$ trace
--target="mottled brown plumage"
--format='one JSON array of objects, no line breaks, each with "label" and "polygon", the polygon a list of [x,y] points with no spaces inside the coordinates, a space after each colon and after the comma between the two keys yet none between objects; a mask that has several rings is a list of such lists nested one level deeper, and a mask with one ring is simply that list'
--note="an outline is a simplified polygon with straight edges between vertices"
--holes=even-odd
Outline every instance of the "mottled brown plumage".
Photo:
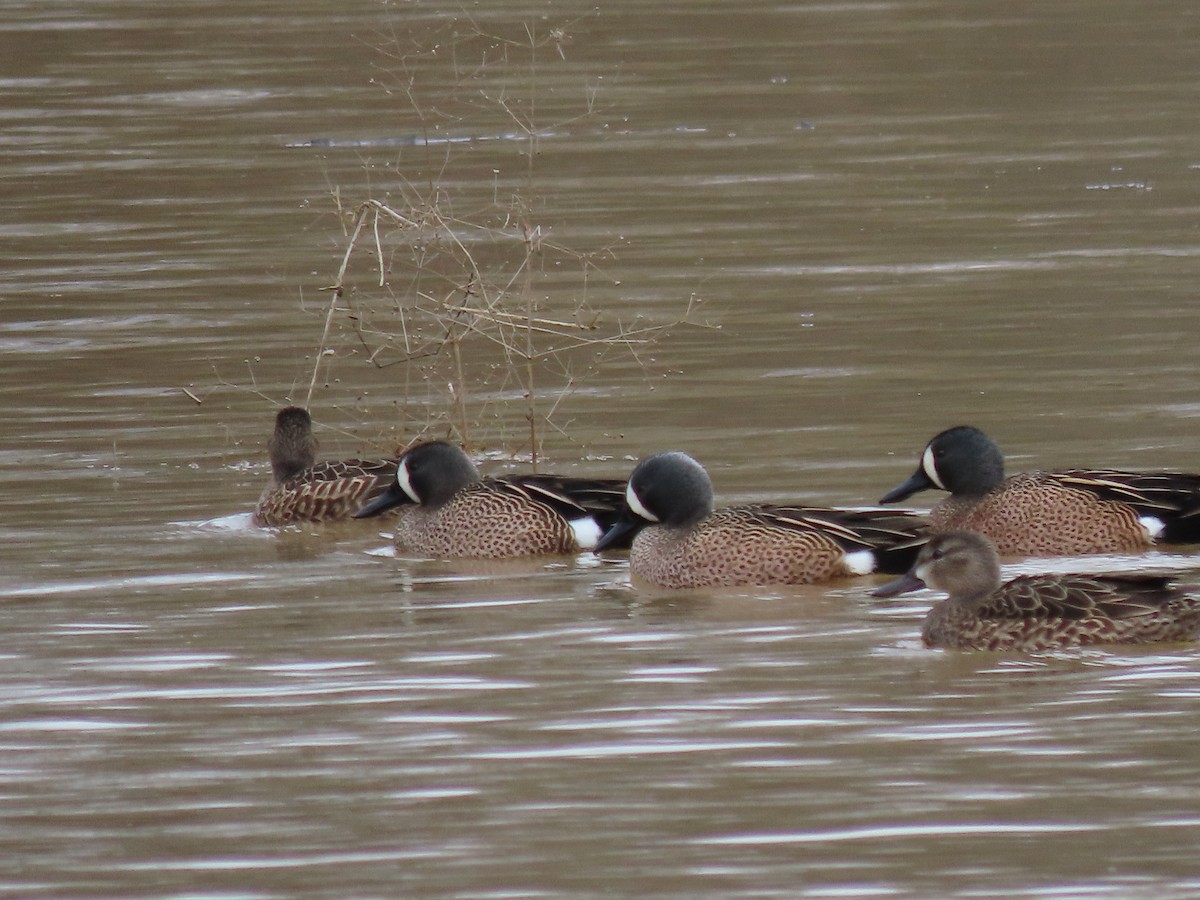
[{"label": "mottled brown plumage", "polygon": [[948,593],[948,598],[933,605],[921,632],[926,646],[962,649],[1040,651],[1083,645],[1114,643],[1142,643],[1195,640],[1200,630],[1200,585],[1177,585],[1171,577],[1155,575],[1026,575],[1002,583],[999,558],[994,546],[985,536],[972,532],[954,532],[931,537],[908,574],[872,592],[878,596],[893,596],[927,586]]},{"label": "mottled brown plumage", "polygon": [[568,554],[593,547],[605,528],[614,522],[623,498],[624,481],[613,479],[574,478],[554,475],[508,475],[494,479],[483,479],[463,449],[437,440],[412,447],[401,457],[391,486],[354,515],[363,519],[397,507],[406,510],[395,526],[395,544],[401,552],[437,558],[504,558],[548,554]]},{"label": "mottled brown plumage", "polygon": [[274,432],[268,444],[272,467],[272,479],[262,494],[254,512],[254,523],[264,526],[277,526],[305,522],[325,522],[349,519],[355,511],[381,493],[394,481],[396,466],[395,460],[341,460],[315,463],[317,443],[313,434],[311,418],[307,411],[298,407],[286,407],[277,414]]},{"label": "mottled brown plumage", "polygon": [[568,520],[553,508],[511,482],[495,480],[465,486],[449,501],[438,507],[414,505],[398,521],[395,530],[396,546],[408,553],[437,558],[471,557],[496,559],[536,555],[576,553],[581,549]]},{"label": "mottled brown plumage", "polygon": [[711,482],[703,468],[685,453],[658,453],[642,461],[630,477],[622,521],[613,527],[597,547],[598,552],[635,532],[630,558],[631,573],[659,586],[675,589],[711,586],[803,584],[862,574],[879,568],[898,572],[908,565],[924,539],[925,520],[911,514],[778,505],[729,507],[714,510]]},{"label": "mottled brown plumage", "polygon": [[938,532],[968,530],[987,535],[1004,556],[1055,556],[1142,552],[1153,546],[1151,534],[1141,523],[1138,511],[1131,505],[1106,499],[1087,489],[1078,477],[1068,481],[1056,473],[1016,474],[981,497],[950,496],[938,503],[929,514],[931,526]]},{"label": "mottled brown plumage", "polygon": [[1192,543],[1200,540],[1200,475],[1177,473],[1138,473],[1096,469],[1018,474],[1005,479],[1001,451],[982,431],[965,425],[941,432],[927,445],[915,474],[881,499],[882,504],[900,501],[923,489],[938,488],[951,492],[930,511],[930,524],[937,533],[968,529],[988,536],[1003,556],[1043,556],[1141,552],[1158,543]]}]

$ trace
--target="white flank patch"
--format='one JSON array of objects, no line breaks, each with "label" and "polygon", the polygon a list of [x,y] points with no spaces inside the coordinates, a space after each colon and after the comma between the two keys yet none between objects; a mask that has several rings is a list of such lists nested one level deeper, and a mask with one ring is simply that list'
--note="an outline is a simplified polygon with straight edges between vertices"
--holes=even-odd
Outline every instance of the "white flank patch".
[{"label": "white flank patch", "polygon": [[1143,528],[1148,532],[1151,539],[1157,539],[1165,527],[1165,523],[1161,520],[1155,517],[1149,516],[1143,516],[1138,519]]},{"label": "white flank patch", "polygon": [[860,575],[865,575],[874,572],[876,565],[876,559],[873,551],[867,550],[860,550],[845,555],[845,563],[852,573]]},{"label": "white flank patch", "polygon": [[407,459],[397,468],[397,483],[406,495],[415,503],[420,504],[421,499],[412,487],[410,475],[408,470]]},{"label": "white flank patch", "polygon": [[628,483],[625,494],[627,503],[631,510],[638,516],[652,523],[657,523],[660,519],[647,510],[641,502],[631,484]]},{"label": "white flank patch", "polygon": [[937,472],[932,446],[927,446],[922,456],[921,466],[924,472],[939,489],[945,490],[945,487]]},{"label": "white flank patch", "polygon": [[603,534],[602,530],[594,518],[588,516],[570,520],[569,523],[574,533],[575,540],[580,549],[587,550],[594,549]]}]

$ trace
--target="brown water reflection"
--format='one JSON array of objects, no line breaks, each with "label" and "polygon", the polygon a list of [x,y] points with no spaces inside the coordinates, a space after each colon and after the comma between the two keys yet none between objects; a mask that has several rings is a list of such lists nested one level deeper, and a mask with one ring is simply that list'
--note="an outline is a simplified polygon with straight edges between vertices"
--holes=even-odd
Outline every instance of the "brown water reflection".
[{"label": "brown water reflection", "polygon": [[[245,521],[264,480],[272,403],[305,396],[342,237],[326,192],[336,186],[348,204],[379,192],[421,158],[387,139],[414,132],[405,107],[381,89],[398,69],[371,48],[462,11],[458,5],[307,2],[188,7],[144,3],[16,4],[0,24],[5,53],[0,358],[5,494],[0,576],[0,746],[4,757],[0,892],[16,896],[528,896],[1190,896],[1196,893],[1197,650],[1186,646],[1031,658],[929,653],[916,640],[928,597],[884,605],[866,595],[872,579],[820,588],[670,595],[630,586],[622,561],[557,560],[490,568],[394,558],[371,527],[269,535]],[[710,468],[722,501],[783,496],[822,503],[869,504],[908,472],[928,436],[955,421],[973,421],[998,438],[1016,468],[1078,464],[1196,470],[1195,306],[1197,18],[1189,2],[808,4],[620,3],[599,6],[492,3],[469,11],[489,30],[571,23],[562,61],[546,61],[546,108],[573,108],[586,83],[599,87],[597,115],[553,129],[539,144],[537,191],[544,227],[573,248],[614,248],[588,299],[613,313],[670,317],[694,293],[711,328],[682,328],[640,367],[612,358],[562,406],[565,436],[547,441],[548,466],[580,474],[619,474],[652,449],[688,448]],[[406,436],[396,408],[403,373],[368,369],[341,344],[312,400],[328,455],[387,451]],[[521,184],[527,166],[516,142],[463,144],[451,184],[485,192]],[[485,423],[481,439],[494,449],[512,439],[519,412]],[[1184,555],[1153,558],[1161,568],[1193,565]]]}]

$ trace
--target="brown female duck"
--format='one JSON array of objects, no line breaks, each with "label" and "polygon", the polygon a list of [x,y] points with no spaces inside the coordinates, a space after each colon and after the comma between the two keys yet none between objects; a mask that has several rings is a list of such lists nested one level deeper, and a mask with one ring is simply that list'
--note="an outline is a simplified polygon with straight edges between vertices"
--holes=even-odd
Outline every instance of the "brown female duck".
[{"label": "brown female duck", "polygon": [[991,540],[975,532],[951,532],[930,537],[909,573],[873,591],[874,596],[889,597],[927,587],[946,592],[949,597],[936,603],[926,618],[922,634],[926,646],[961,649],[1039,651],[1094,644],[1130,644],[1194,640],[1200,632],[1200,585],[1177,585],[1171,577],[1156,575],[1024,575],[1002,583],[999,556]]},{"label": "brown female duck", "polygon": [[396,460],[363,460],[353,459],[316,462],[317,443],[308,411],[299,407],[286,407],[277,413],[274,430],[268,446],[272,469],[272,479],[263,492],[254,511],[254,523],[264,526],[278,526],[303,522],[324,522],[347,519],[364,504],[385,491],[395,478]]}]

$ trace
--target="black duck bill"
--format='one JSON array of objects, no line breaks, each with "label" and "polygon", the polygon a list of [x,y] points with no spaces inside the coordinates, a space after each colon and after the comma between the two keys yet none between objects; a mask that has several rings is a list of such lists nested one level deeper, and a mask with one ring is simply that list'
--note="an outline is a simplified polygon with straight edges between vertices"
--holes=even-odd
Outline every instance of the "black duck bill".
[{"label": "black duck bill", "polygon": [[917,590],[925,589],[927,586],[924,581],[911,571],[899,577],[878,587],[871,591],[871,595],[877,597],[894,597]]},{"label": "black duck bill", "polygon": [[598,553],[610,548],[620,546],[628,546],[634,536],[641,528],[650,523],[627,509],[623,514],[601,537],[592,551]]},{"label": "black duck bill", "polygon": [[393,483],[388,489],[353,514],[352,518],[359,519],[374,517],[379,515],[402,504],[413,502],[397,483]]},{"label": "black duck bill", "polygon": [[881,498],[880,503],[885,504],[900,502],[919,492],[939,487],[928,475],[923,468],[918,468],[911,477],[890,491]]}]

